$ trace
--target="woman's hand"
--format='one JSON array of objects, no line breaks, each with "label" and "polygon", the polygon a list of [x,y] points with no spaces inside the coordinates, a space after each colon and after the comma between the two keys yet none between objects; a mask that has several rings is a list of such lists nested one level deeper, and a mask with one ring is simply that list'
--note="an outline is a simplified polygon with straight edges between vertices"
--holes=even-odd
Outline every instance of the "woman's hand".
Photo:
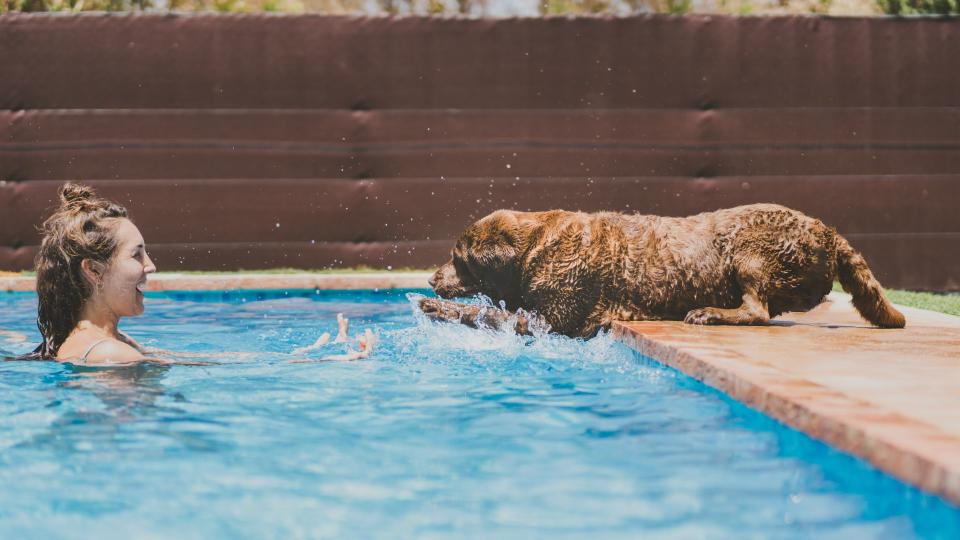
[{"label": "woman's hand", "polygon": [[[357,345],[359,350],[350,349],[347,353],[338,355],[330,355],[317,359],[305,358],[290,360],[289,363],[307,363],[331,361],[349,361],[367,358],[372,352],[378,341],[376,334],[368,328],[362,334],[358,334],[353,340]],[[349,320],[341,313],[337,313],[338,334],[333,343],[350,343],[349,333]],[[324,333],[313,345],[296,349],[290,354],[300,355],[326,346],[330,341],[330,333]]]}]

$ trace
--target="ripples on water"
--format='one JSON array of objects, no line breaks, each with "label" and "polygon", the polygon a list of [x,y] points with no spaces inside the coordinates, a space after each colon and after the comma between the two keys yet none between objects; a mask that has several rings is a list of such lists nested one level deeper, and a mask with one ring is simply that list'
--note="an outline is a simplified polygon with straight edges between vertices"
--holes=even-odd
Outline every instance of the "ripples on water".
[{"label": "ripples on water", "polygon": [[[546,334],[531,338],[426,321],[400,293],[242,293],[150,296],[146,316],[125,322],[125,330],[149,345],[199,353],[254,352],[221,357],[222,365],[96,369],[52,363],[23,362],[0,365],[0,538],[101,537],[381,537],[400,538],[463,537],[887,538],[960,536],[957,511],[739,405],[669,369],[641,359],[606,335],[586,342]],[[370,360],[347,363],[289,364],[288,350],[312,343],[322,331],[335,332],[334,314],[342,310],[352,319],[353,330],[376,327],[382,344]],[[28,333],[35,344],[35,300],[30,294],[0,297],[0,328]],[[0,349],[22,354],[31,346],[0,339]]]}]

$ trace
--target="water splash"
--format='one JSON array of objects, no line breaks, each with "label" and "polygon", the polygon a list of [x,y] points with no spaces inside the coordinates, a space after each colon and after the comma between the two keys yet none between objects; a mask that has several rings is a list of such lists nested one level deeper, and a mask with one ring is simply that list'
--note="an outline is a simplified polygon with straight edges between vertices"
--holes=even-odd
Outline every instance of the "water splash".
[{"label": "water splash", "polygon": [[[498,367],[505,363],[520,364],[527,369],[536,368],[555,370],[575,369],[588,365],[603,365],[619,372],[634,371],[640,367],[628,349],[604,332],[589,340],[549,333],[549,327],[531,328],[533,336],[518,335],[513,330],[516,314],[500,330],[489,327],[472,328],[464,325],[430,320],[419,308],[419,301],[426,296],[408,292],[407,297],[416,325],[412,327],[399,330],[390,334],[400,358],[454,362],[469,362],[479,366]],[[478,295],[467,300],[466,304],[496,307],[488,297]]]}]

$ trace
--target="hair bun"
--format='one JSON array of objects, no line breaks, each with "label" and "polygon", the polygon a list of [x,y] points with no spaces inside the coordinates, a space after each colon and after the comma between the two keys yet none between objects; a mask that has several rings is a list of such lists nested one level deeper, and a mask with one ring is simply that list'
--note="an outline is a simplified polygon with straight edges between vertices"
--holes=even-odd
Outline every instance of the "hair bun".
[{"label": "hair bun", "polygon": [[96,192],[90,187],[85,185],[69,182],[60,187],[59,194],[63,206],[70,207],[81,206],[85,203],[96,199]]}]

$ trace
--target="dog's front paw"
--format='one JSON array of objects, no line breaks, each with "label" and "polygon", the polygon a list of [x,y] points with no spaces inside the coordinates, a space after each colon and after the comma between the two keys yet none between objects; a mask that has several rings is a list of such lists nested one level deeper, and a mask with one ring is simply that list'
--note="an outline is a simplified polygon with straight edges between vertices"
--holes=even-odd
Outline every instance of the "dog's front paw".
[{"label": "dog's front paw", "polygon": [[702,325],[721,324],[723,321],[723,316],[719,309],[708,307],[689,311],[685,317],[683,322],[687,324]]},{"label": "dog's front paw", "polygon": [[431,298],[422,298],[419,303],[419,307],[424,314],[431,319],[441,321],[459,321],[461,317],[461,312],[457,304],[439,299]]}]

